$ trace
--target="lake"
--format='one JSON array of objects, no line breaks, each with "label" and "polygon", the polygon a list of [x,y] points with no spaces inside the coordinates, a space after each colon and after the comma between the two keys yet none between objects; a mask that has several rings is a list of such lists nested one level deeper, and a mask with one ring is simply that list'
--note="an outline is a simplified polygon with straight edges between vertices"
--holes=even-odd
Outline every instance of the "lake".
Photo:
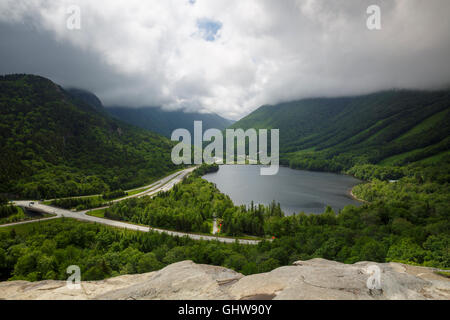
[{"label": "lake", "polygon": [[283,210],[287,215],[300,212],[311,213],[322,213],[328,204],[337,212],[347,205],[362,205],[359,201],[353,199],[349,193],[352,187],[362,182],[350,176],[338,174],[295,170],[281,166],[277,176],[260,176],[260,165],[222,165],[218,172],[205,175],[204,179],[216,184],[218,189],[229,196],[236,205],[249,205],[253,199],[255,204],[261,203],[267,205],[274,200],[280,203]]}]

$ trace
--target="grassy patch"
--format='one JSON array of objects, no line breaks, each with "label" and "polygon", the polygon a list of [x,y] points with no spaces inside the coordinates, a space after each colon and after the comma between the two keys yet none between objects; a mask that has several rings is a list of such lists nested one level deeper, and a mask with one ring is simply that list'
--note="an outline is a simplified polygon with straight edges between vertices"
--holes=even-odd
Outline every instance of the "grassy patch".
[{"label": "grassy patch", "polygon": [[0,225],[8,224],[13,223],[31,220],[35,220],[40,219],[51,217],[56,215],[50,214],[44,214],[38,213],[28,214],[20,207],[16,207],[17,211],[18,212],[14,214],[4,218],[0,219]]},{"label": "grassy patch", "polygon": [[49,205],[65,209],[72,210],[84,210],[101,207],[106,205],[112,200],[106,200],[99,196],[91,196],[93,197],[71,198],[62,199],[54,200],[50,201]]},{"label": "grassy patch", "polygon": [[438,275],[448,278],[450,278],[450,272],[444,271],[436,271],[435,273]]},{"label": "grassy patch", "polygon": [[106,208],[102,208],[104,209],[99,209],[90,211],[86,213],[87,215],[96,217],[100,218],[104,218],[105,216],[105,214]]},{"label": "grassy patch", "polygon": [[[25,214],[25,216],[24,217],[20,216],[20,220],[18,217],[17,220],[11,221],[4,221],[5,219],[0,220],[0,225],[8,224],[13,223],[27,221],[38,220],[53,217],[57,215],[53,214],[42,214],[30,216],[30,215]],[[17,232],[17,229],[24,229],[29,230],[26,228],[21,228],[25,226],[30,226],[35,224],[37,223],[41,223],[40,221],[36,221],[35,223],[23,224],[12,226],[0,228],[0,232],[9,231],[13,230],[14,228]],[[42,223],[43,223],[47,221],[42,221]]]},{"label": "grassy patch", "polygon": [[140,193],[145,191],[150,189],[148,188],[141,188],[139,189],[138,189],[131,191],[128,192],[128,196],[133,196]]}]

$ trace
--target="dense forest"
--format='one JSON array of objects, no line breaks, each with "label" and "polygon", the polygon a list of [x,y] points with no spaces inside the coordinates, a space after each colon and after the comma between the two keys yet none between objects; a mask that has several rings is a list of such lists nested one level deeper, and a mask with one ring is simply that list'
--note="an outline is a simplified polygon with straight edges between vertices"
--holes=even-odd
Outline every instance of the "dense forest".
[{"label": "dense forest", "polygon": [[[68,219],[60,219],[39,223],[20,226],[13,229],[0,229],[0,280],[24,280],[35,281],[45,279],[67,279],[66,267],[77,264],[81,269],[82,280],[96,280],[118,275],[151,272],[178,261],[191,260],[200,263],[226,266],[247,274],[269,271],[283,264],[298,258],[288,243],[277,242],[273,243],[265,242],[255,246],[191,240],[187,238],[172,237],[165,234],[132,232]],[[292,256],[284,256],[284,250],[292,251]]]},{"label": "dense forest", "polygon": [[257,128],[280,128],[280,141],[281,163],[296,169],[304,169],[318,171],[343,172],[357,165],[375,164],[397,166],[413,164],[419,167],[443,163],[448,166],[450,155],[450,91],[421,91],[393,90],[358,97],[326,98],[308,99],[271,106],[263,106],[248,116],[234,124],[232,128]]},{"label": "dense forest", "polygon": [[118,188],[118,190],[107,192],[101,195],[96,196],[78,197],[71,197],[51,200],[44,203],[52,206],[61,208],[66,209],[73,209],[77,211],[101,207],[109,205],[112,200],[118,199],[124,197],[129,194]]},{"label": "dense forest", "polygon": [[0,76],[0,171],[0,193],[7,194],[9,198],[18,197],[36,199],[95,194],[100,194],[121,189],[128,189],[146,184],[176,169],[169,158],[173,142],[156,134],[123,123],[108,116],[98,105],[99,101],[94,95],[78,90],[66,91],[49,80],[41,77],[29,75]]},{"label": "dense forest", "polygon": [[5,224],[13,223],[26,220],[38,219],[48,217],[53,215],[50,214],[46,214],[34,212],[29,212],[22,208],[14,206],[13,204],[9,203],[8,199],[0,195],[0,225]]},{"label": "dense forest", "polygon": [[22,210],[17,207],[10,205],[5,197],[0,196],[0,224],[15,222],[23,219],[25,216]]},{"label": "dense forest", "polygon": [[200,178],[200,176],[218,169],[218,166],[208,166],[204,165],[195,171],[192,176],[186,179],[180,184],[174,186],[172,190],[165,192],[161,192],[155,197],[132,198],[115,204],[111,207],[105,210],[104,216],[108,219],[129,221],[134,223],[148,225],[160,228],[181,231],[203,233],[210,234],[212,227],[212,220],[214,215],[219,215],[228,208],[233,208],[234,206],[231,200],[226,196],[218,191],[214,185]]},{"label": "dense forest", "polygon": [[[394,90],[356,97],[308,99],[271,106],[263,106],[245,118],[233,125],[233,128],[280,128],[281,164],[297,169],[337,172],[349,174],[368,182],[354,188],[353,192],[358,198],[369,201],[359,208],[346,207],[337,215],[331,212],[318,216],[306,217],[302,214],[286,218],[268,218],[278,223],[266,224],[264,232],[280,236],[296,233],[301,229],[296,229],[300,220],[323,219],[328,220],[320,227],[316,227],[316,233],[323,236],[322,241],[328,245],[321,248],[322,257],[347,262],[360,260],[395,261],[449,267],[450,247],[450,120],[450,91],[423,91]],[[318,237],[307,231],[315,228],[311,226],[303,228],[303,233],[313,239]],[[365,247],[371,254],[354,253],[357,247]]]},{"label": "dense forest", "polygon": [[[336,213],[329,206],[324,213],[318,215],[301,212],[286,217],[278,204],[237,206],[213,184],[201,178],[205,174],[219,170],[219,166],[202,166],[172,189],[153,198],[147,197],[126,200],[115,204],[104,211],[104,217],[155,227],[197,233],[211,233],[213,220],[218,219],[221,236],[258,237],[264,240],[255,246],[198,241],[153,233],[138,233],[64,219],[0,229],[0,279],[66,279],[65,267],[75,264],[81,267],[83,280],[101,279],[117,275],[157,270],[171,263],[189,259],[197,262],[224,266],[246,274],[265,272],[297,260],[305,260],[317,257],[348,263],[363,261],[387,262],[392,261],[450,269],[450,197],[449,110],[450,92],[391,91],[360,97],[332,99],[311,99],[275,106],[263,107],[238,123],[235,127],[281,128],[282,163],[293,168],[347,173],[366,181],[352,190],[355,196],[366,201],[360,207],[348,206]],[[2,167],[0,172],[3,191],[29,197],[40,197],[91,194],[103,194],[97,197],[57,200],[61,206],[94,206],[124,194],[122,189],[146,182],[174,169],[167,155],[171,145],[168,140],[113,120],[86,102],[95,100],[92,96],[78,92],[73,96],[44,78],[27,76],[6,76],[0,81],[1,135]],[[0,204],[0,214],[4,216],[19,214],[3,200]]]},{"label": "dense forest", "polygon": [[77,211],[89,209],[102,207],[108,205],[109,201],[101,196],[94,196],[90,197],[82,197],[55,199],[48,202],[48,204],[52,206],[70,210],[74,209]]},{"label": "dense forest", "polygon": [[[289,242],[296,249],[296,253],[304,259],[318,257],[351,263],[363,260],[380,261],[397,261],[439,267],[450,267],[450,214],[448,207],[450,200],[450,187],[433,181],[432,177],[406,177],[394,182],[383,181],[374,179],[372,183],[362,184],[354,188],[354,192],[358,197],[370,201],[359,207],[347,206],[337,214],[329,207],[322,215],[309,215],[303,212],[290,216],[285,216],[278,204],[265,205],[236,206],[212,184],[194,174],[172,190],[161,194],[154,198],[131,199],[117,204],[106,210],[105,217],[174,230],[190,232],[211,232],[211,222],[213,217],[217,217],[222,225],[221,234],[227,236],[256,236],[268,239],[274,238]],[[199,172],[206,172],[203,167]]]},{"label": "dense forest", "polygon": [[418,183],[410,178],[404,178],[395,183],[376,181],[358,187],[355,191],[358,195],[374,201],[360,207],[348,206],[337,215],[329,208],[322,215],[297,214],[286,218],[277,205],[265,206],[236,207],[210,183],[193,175],[171,191],[152,200],[148,198],[129,200],[113,206],[111,212],[124,219],[145,224],[166,220],[166,226],[184,230],[202,226],[210,218],[212,213],[222,213],[223,234],[236,235],[246,233],[272,237],[273,241],[265,240],[255,246],[198,241],[153,233],[143,233],[119,230],[103,226],[64,219],[0,229],[0,279],[22,279],[32,281],[47,279],[67,279],[66,268],[70,265],[80,265],[83,280],[94,280],[119,275],[154,271],[177,261],[190,260],[200,263],[224,266],[246,274],[265,272],[296,261],[319,257],[350,263],[361,261],[395,261],[444,268],[450,268],[450,223],[448,207],[449,191],[431,182]]}]

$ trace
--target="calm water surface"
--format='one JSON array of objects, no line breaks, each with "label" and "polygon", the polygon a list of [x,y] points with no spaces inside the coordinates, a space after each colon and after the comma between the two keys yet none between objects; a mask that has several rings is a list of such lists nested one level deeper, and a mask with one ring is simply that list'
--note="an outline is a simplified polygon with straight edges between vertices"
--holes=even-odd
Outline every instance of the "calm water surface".
[{"label": "calm water surface", "polygon": [[222,165],[217,173],[209,174],[203,177],[209,181],[216,184],[219,190],[228,195],[236,205],[250,204],[252,200],[256,203],[269,205],[273,200],[280,203],[283,210],[286,214],[290,214],[302,212],[311,213],[322,213],[329,204],[336,212],[347,205],[361,205],[361,203],[351,198],[349,191],[361,181],[350,176],[336,174],[295,170],[283,167],[280,168],[279,173],[275,176],[260,176],[260,166],[240,165]]}]

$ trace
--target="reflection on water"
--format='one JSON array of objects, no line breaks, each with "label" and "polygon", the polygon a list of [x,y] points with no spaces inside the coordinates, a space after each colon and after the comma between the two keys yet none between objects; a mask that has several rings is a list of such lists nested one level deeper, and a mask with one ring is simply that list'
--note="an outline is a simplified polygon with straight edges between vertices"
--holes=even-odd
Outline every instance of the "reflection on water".
[{"label": "reflection on water", "polygon": [[206,175],[205,179],[216,184],[219,190],[228,195],[236,205],[250,204],[252,200],[256,203],[269,204],[274,200],[280,203],[283,210],[286,214],[290,214],[302,212],[311,213],[322,213],[329,204],[336,212],[347,205],[360,205],[361,203],[351,198],[349,192],[352,187],[356,185],[361,181],[349,176],[336,174],[295,170],[282,167],[276,176],[260,176],[260,166],[240,165],[223,165],[218,172]]}]

